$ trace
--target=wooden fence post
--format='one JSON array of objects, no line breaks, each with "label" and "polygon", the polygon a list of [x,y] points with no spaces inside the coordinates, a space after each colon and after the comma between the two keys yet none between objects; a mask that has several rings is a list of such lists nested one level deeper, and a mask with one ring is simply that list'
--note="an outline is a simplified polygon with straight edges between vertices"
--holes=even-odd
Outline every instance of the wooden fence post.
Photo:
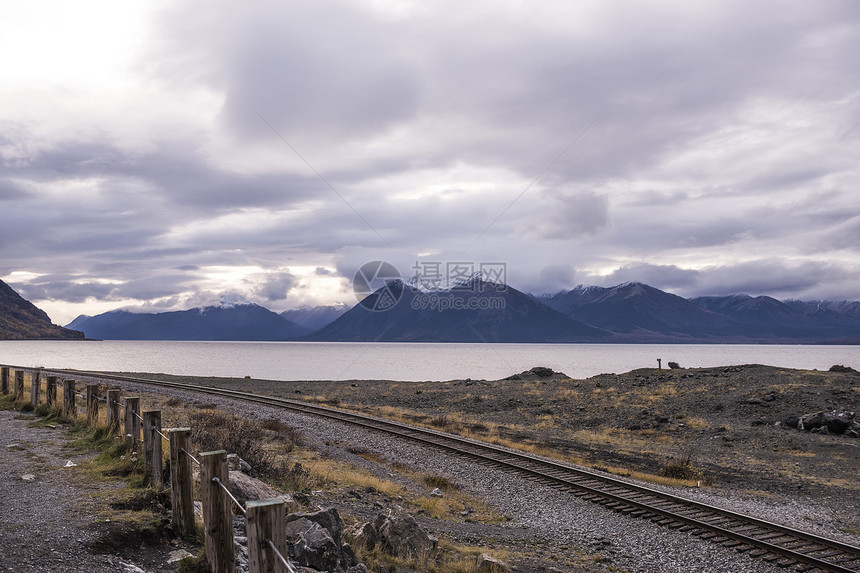
[{"label": "wooden fence post", "polygon": [[4,395],[9,394],[9,367],[0,367],[0,392]]},{"label": "wooden fence post", "polygon": [[99,384],[86,384],[86,401],[87,423],[89,426],[94,427],[98,425],[99,414],[98,397],[98,392]]},{"label": "wooden fence post", "polygon": [[120,396],[120,390],[116,389],[107,390],[106,397],[106,414],[108,431],[111,433],[118,433],[120,428],[120,417],[119,412],[120,406],[119,402]]},{"label": "wooden fence post", "polygon": [[287,552],[285,518],[286,512],[284,499],[279,498],[272,499],[248,501],[246,510],[248,550],[249,554],[249,571],[253,573],[288,573],[288,570],[277,557],[267,541],[271,540],[282,556],[286,558]]},{"label": "wooden fence post", "polygon": [[52,406],[56,403],[57,399],[57,376],[48,376],[46,380],[46,403],[48,406]]},{"label": "wooden fence post", "polygon": [[31,384],[30,397],[31,405],[34,409],[39,406],[40,401],[41,379],[41,371],[37,369],[31,375]]},{"label": "wooden fence post", "polygon": [[63,379],[63,417],[72,421],[75,421],[77,417],[77,409],[75,401],[75,380],[71,379]]},{"label": "wooden fence post", "polygon": [[23,399],[24,383],[24,371],[20,370],[15,370],[14,393],[14,400],[17,401]]},{"label": "wooden fence post", "polygon": [[170,449],[171,494],[172,508],[172,522],[176,533],[181,536],[190,536],[194,531],[193,490],[193,461],[188,453],[191,449],[191,428],[184,427],[168,429],[168,434]]},{"label": "wooden fence post", "polygon": [[160,434],[161,426],[161,411],[145,411],[143,414],[143,434],[145,465],[145,474],[147,482],[151,481],[156,484],[163,484],[162,471],[162,439]]},{"label": "wooden fence post", "polygon": [[233,573],[235,569],[234,560],[232,517],[232,501],[218,484],[213,481],[216,477],[225,486],[229,485],[226,451],[219,450],[200,454],[201,471],[200,494],[203,508],[206,555],[211,573]]},{"label": "wooden fence post", "polygon": [[140,440],[140,419],[139,404],[140,400],[139,397],[126,397],[124,401],[125,412],[124,421],[124,431],[128,445],[132,448],[135,448]]}]

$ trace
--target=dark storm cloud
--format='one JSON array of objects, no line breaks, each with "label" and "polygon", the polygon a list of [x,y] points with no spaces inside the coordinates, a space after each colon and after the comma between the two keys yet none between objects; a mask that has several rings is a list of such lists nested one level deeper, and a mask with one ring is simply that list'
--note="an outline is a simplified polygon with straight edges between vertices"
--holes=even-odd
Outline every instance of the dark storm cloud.
[{"label": "dark storm cloud", "polygon": [[696,290],[704,294],[723,295],[737,293],[744,293],[752,295],[767,295],[785,298],[803,296],[822,287],[834,292],[841,289],[847,293],[856,291],[856,286],[846,287],[846,283],[853,283],[859,278],[856,269],[847,269],[834,263],[809,261],[798,263],[764,259],[747,262],[735,265],[729,265],[703,270],[700,285]]},{"label": "dark storm cloud", "polygon": [[259,295],[268,301],[281,301],[286,299],[289,292],[296,284],[296,277],[292,273],[286,272],[281,272],[266,279],[256,290]]},{"label": "dark storm cloud", "polygon": [[569,266],[556,264],[554,265],[549,265],[541,269],[539,273],[540,284],[547,290],[543,291],[547,293],[552,293],[571,288],[576,284],[575,279],[576,273],[575,269]]},{"label": "dark storm cloud", "polygon": [[83,302],[90,298],[94,298],[102,300],[116,300],[114,285],[84,282],[80,283],[75,283],[68,281],[48,282],[12,283],[13,287],[25,298],[29,300],[62,300],[74,303]]}]

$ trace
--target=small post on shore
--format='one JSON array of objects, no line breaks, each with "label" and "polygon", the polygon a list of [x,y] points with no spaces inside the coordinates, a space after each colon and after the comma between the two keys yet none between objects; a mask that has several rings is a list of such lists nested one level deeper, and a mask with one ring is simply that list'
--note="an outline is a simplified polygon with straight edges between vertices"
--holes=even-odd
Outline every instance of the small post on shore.
[{"label": "small post on shore", "polygon": [[233,573],[234,569],[233,537],[231,500],[214,480],[216,478],[227,487],[229,483],[228,470],[226,457],[227,451],[219,450],[200,454],[201,471],[200,494],[203,508],[206,554],[211,573]]},{"label": "small post on shore", "polygon": [[145,477],[147,482],[158,484],[163,484],[162,471],[162,439],[160,434],[161,426],[161,411],[145,411],[142,416],[143,420],[143,433],[145,468]]},{"label": "small post on shore", "polygon": [[657,359],[658,365],[658,369],[662,369],[661,360],[660,358]]},{"label": "small post on shore", "polygon": [[63,379],[63,417],[71,421],[75,421],[77,417],[77,410],[75,400],[75,380],[71,379]]},{"label": "small post on shore", "polygon": [[53,406],[57,401],[57,376],[48,376],[46,379],[46,404],[49,406]]},{"label": "small post on shore", "polygon": [[194,531],[193,488],[193,473],[192,460],[189,454],[191,447],[191,429],[187,427],[168,429],[168,435],[170,446],[171,495],[172,507],[172,521],[175,531],[182,537],[192,535]]},{"label": "small post on shore", "polygon": [[285,519],[286,512],[284,499],[278,498],[273,499],[247,501],[247,532],[249,559],[249,571],[265,573],[288,573],[287,569],[277,557],[268,542],[270,540],[283,556],[287,555]]},{"label": "small post on shore", "polygon": [[39,405],[40,401],[41,379],[41,371],[37,369],[31,375],[31,379],[30,402],[34,410]]},{"label": "small post on shore", "polygon": [[87,423],[89,426],[94,427],[98,425],[99,414],[98,397],[98,392],[99,384],[86,384],[86,401]]},{"label": "small post on shore", "polygon": [[127,443],[132,449],[135,448],[140,440],[140,432],[139,403],[140,401],[139,397],[126,397],[124,401],[125,412],[124,421],[124,430]]},{"label": "small post on shore", "polygon": [[14,391],[14,399],[17,403],[17,401],[23,399],[24,385],[24,371],[20,370],[15,370]]},{"label": "small post on shore", "polygon": [[120,417],[119,413],[120,405],[119,401],[120,397],[120,390],[117,389],[107,390],[106,397],[106,410],[107,426],[110,433],[118,433],[120,428]]},{"label": "small post on shore", "polygon": [[9,367],[0,367],[0,392],[4,395],[9,394]]}]

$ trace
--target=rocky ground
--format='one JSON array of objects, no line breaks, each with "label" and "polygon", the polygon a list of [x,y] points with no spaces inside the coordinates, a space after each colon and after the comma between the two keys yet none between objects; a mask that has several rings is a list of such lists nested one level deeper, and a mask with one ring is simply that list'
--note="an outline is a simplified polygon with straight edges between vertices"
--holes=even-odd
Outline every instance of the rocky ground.
[{"label": "rocky ground", "polygon": [[[820,412],[854,413],[860,401],[860,375],[853,372],[801,371],[754,365],[702,369],[642,370],[578,380],[539,369],[496,381],[458,380],[439,382],[348,381],[336,382],[162,377],[321,402],[390,416],[489,439],[517,443],[619,473],[658,475],[679,467],[692,471],[688,486],[672,487],[681,494],[860,545],[860,439],[844,434],[802,431],[793,426],[802,415]],[[527,480],[479,467],[409,444],[395,444],[375,434],[301,416],[182,393],[170,393],[189,404],[214,403],[245,416],[263,419],[277,417],[298,430],[322,457],[341,460],[402,485],[417,495],[426,495],[427,484],[418,482],[406,467],[448,478],[457,488],[488,505],[503,520],[474,520],[468,509],[441,520],[417,511],[420,525],[446,541],[497,551],[522,572],[673,571],[774,571],[778,568],[685,535],[618,515]],[[306,498],[308,508],[335,506],[348,522],[360,522],[405,502],[380,491],[331,486]],[[126,385],[129,392],[143,389]]]},{"label": "rocky ground", "polygon": [[659,474],[669,466],[688,461],[701,471],[701,479],[711,491],[741,491],[766,498],[778,496],[819,501],[833,499],[840,505],[847,502],[860,510],[860,440],[846,436],[796,430],[797,418],[820,411],[852,414],[860,410],[860,373],[805,371],[758,365],[696,369],[641,369],[622,374],[603,374],[584,380],[572,380],[557,372],[544,377],[528,371],[502,380],[458,380],[439,382],[352,381],[344,382],[306,381],[297,382],[199,378],[194,382],[324,403],[384,415],[397,415],[410,421],[491,438],[500,437],[583,459],[588,465],[616,467]]}]

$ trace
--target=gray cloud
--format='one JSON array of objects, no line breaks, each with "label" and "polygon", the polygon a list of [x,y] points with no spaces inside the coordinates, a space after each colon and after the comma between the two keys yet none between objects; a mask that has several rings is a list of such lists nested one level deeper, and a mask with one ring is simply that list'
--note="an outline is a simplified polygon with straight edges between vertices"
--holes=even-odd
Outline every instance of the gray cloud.
[{"label": "gray cloud", "polygon": [[267,301],[281,301],[287,299],[288,293],[296,285],[296,278],[292,273],[284,272],[270,277],[257,287],[257,293]]},{"label": "gray cloud", "polygon": [[[299,282],[293,268],[334,268],[346,278],[366,260],[385,259],[406,270],[418,259],[507,261],[512,285],[536,292],[573,287],[573,280],[600,282],[635,280],[688,293],[717,294],[734,289],[821,297],[830,292],[860,299],[850,286],[860,267],[857,195],[860,103],[856,61],[860,35],[852,33],[860,8],[856,2],[707,2],[700,4],[641,2],[499,4],[477,0],[466,10],[452,2],[398,6],[336,0],[252,3],[237,11],[231,3],[183,0],[149,16],[143,48],[123,68],[130,92],[105,90],[100,98],[72,83],[41,92],[31,78],[20,79],[0,97],[0,242],[3,277],[16,271],[41,275],[16,282],[36,299],[72,301],[134,299],[164,308],[230,289],[228,269],[250,269],[246,295],[280,303]],[[309,277],[329,281],[331,277],[311,269]]]},{"label": "gray cloud", "polygon": [[607,275],[598,279],[597,278],[592,282],[606,286],[611,286],[628,282],[642,282],[661,289],[673,291],[676,289],[694,286],[699,282],[701,274],[699,271],[680,268],[675,265],[655,265],[641,262],[620,267]]},{"label": "gray cloud", "polygon": [[563,239],[596,233],[605,228],[609,223],[609,203],[608,198],[591,191],[583,191],[575,194],[554,194],[552,198],[553,206],[549,211],[553,214],[549,217],[544,217],[539,226],[539,232],[545,237],[555,239]]}]

